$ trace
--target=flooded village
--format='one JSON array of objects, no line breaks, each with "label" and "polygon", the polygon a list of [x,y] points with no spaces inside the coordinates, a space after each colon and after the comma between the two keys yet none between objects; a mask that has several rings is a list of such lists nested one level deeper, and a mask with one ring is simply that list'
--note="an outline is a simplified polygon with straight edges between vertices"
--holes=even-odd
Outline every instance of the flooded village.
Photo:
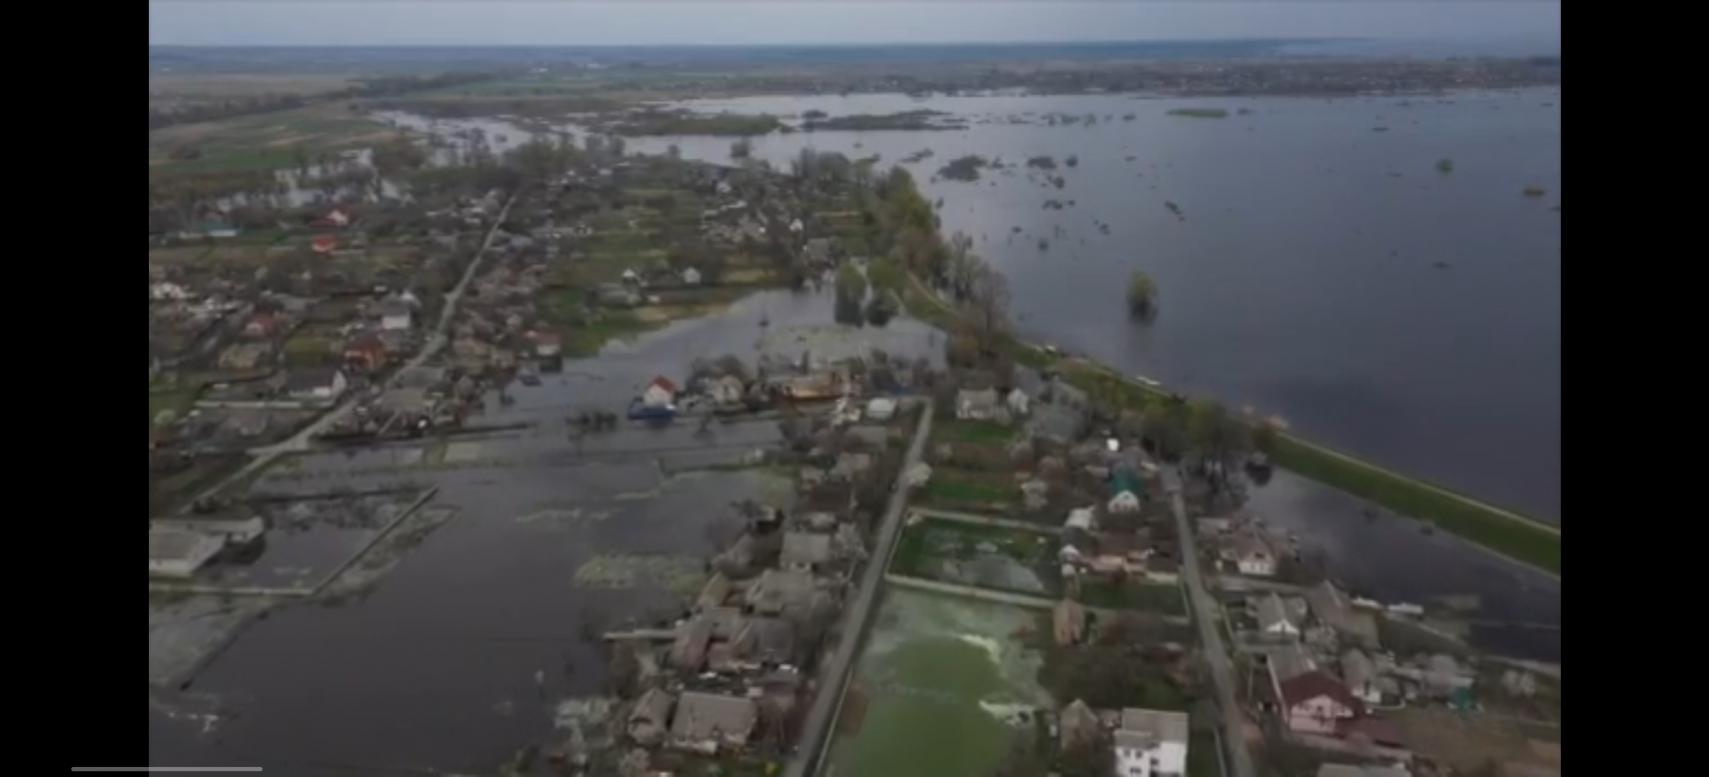
[{"label": "flooded village", "polygon": [[1539,573],[1277,467],[1267,455],[1277,429],[1215,403],[1108,381],[1089,361],[1035,349],[1008,336],[1002,292],[966,246],[948,240],[911,176],[878,160],[804,150],[784,167],[749,158],[741,141],[718,164],[678,152],[630,154],[621,137],[562,130],[512,138],[415,117],[373,130],[360,151],[302,160],[283,195],[252,196],[220,175],[150,181],[150,754],[188,764],[260,757],[283,772],[688,775],[1558,775],[1559,655],[1526,656],[1479,630],[1516,627],[1513,611],[1485,612],[1479,597],[1391,586],[1324,549],[1312,505],[1334,497],[1348,527],[1378,526],[1398,545],[1531,581]]}]

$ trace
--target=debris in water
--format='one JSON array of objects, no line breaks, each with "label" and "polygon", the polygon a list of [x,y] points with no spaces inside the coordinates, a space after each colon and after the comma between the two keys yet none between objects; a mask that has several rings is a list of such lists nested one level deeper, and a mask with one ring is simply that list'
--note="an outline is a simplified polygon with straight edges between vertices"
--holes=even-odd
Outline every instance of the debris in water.
[{"label": "debris in water", "polygon": [[1450,267],[1450,265],[1448,262],[1439,260],[1433,263],[1433,267],[1437,269],[1446,269]]}]

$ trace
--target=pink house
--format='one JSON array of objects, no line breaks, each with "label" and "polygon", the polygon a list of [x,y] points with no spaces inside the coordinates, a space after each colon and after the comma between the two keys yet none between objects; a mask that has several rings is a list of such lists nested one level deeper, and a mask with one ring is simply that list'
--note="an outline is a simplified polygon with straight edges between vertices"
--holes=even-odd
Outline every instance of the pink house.
[{"label": "pink house", "polygon": [[1321,670],[1312,670],[1280,682],[1277,688],[1283,715],[1290,729],[1297,732],[1335,735],[1342,724],[1363,714],[1363,704],[1341,683]]}]

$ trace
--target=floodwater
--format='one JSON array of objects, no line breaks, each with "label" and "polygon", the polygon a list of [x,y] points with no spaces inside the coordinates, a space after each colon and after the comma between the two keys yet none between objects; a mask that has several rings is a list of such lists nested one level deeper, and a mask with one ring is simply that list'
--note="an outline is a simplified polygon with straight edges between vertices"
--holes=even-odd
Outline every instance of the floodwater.
[{"label": "floodwater", "polygon": [[1424,605],[1428,612],[1443,613],[1438,597],[1476,595],[1479,607],[1463,616],[1473,623],[1469,638],[1474,646],[1498,654],[1551,662],[1561,661],[1561,582],[1538,570],[1491,554],[1451,534],[1438,531],[1425,535],[1422,523],[1382,511],[1367,516],[1363,500],[1284,471],[1276,471],[1264,485],[1251,487],[1247,508],[1272,528],[1296,533],[1303,558],[1321,557],[1331,577],[1355,592],[1387,603],[1408,602]]},{"label": "floodwater", "polygon": [[[529,423],[523,431],[452,441],[438,464],[412,445],[306,455],[260,481],[259,490],[280,494],[430,485],[440,489],[427,506],[458,511],[365,591],[330,603],[288,603],[253,623],[195,676],[185,695],[155,693],[150,715],[151,760],[176,765],[260,764],[289,773],[385,773],[389,770],[491,773],[525,744],[557,742],[553,714],[560,701],[600,691],[605,659],[588,635],[612,626],[670,618],[699,584],[706,559],[731,537],[731,502],[752,498],[789,508],[794,495],[790,482],[763,470],[667,473],[659,462],[685,452],[750,451],[781,440],[775,420],[716,422],[703,432],[690,420],[656,428],[624,422],[617,431],[571,440],[568,417],[586,405],[617,411],[655,373],[681,377],[692,358],[733,352],[751,362],[761,345],[788,354],[801,342],[864,349],[859,338],[832,338],[815,328],[832,320],[829,294],[760,292],[717,315],[676,323],[545,376],[541,386],[512,386],[513,406],[490,401],[482,424]],[[884,329],[850,330],[901,353],[939,351],[923,324],[903,321]],[[199,711],[217,709],[212,721]]]},{"label": "floodwater", "polygon": [[[908,167],[940,209],[945,233],[961,230],[1009,279],[1013,316],[1023,333],[1182,389],[1279,416],[1310,438],[1540,518],[1560,521],[1560,212],[1560,92],[1559,88],[1409,97],[1149,99],[1129,95],[931,97],[888,95],[761,97],[683,102],[696,110],[791,114],[817,108],[833,116],[937,108],[969,121],[966,131],[796,132],[753,138],[751,154],[783,170],[804,146]],[[1136,268],[1151,274],[1160,289],[1161,314],[1149,327],[1129,322],[1123,301],[1127,277]],[[628,148],[653,153],[675,144],[686,157],[727,163],[731,137],[631,138]],[[942,165],[966,153],[1001,159],[1007,169],[985,171],[974,183],[931,179]],[[1024,162],[1035,154],[1055,157],[1061,190]],[[1167,111],[1187,107],[1226,108],[1223,120],[1170,116]],[[1096,124],[1048,125],[1045,115],[1096,116]],[[935,152],[921,161],[901,162],[924,148]],[[1545,190],[1539,199],[1521,194],[1532,184]]]},{"label": "floodwater", "polygon": [[[830,772],[840,777],[958,777],[980,777],[994,771],[1017,734],[1031,735],[1032,727],[1020,717],[1036,707],[1055,708],[1051,698],[1035,679],[1043,658],[1016,637],[1017,632],[1039,628],[1038,613],[1021,608],[891,587],[885,591],[877,622],[856,667],[854,681],[866,699],[864,713],[845,707],[842,714],[859,716],[858,731],[840,735],[829,754]],[[838,723],[845,732],[853,721]]]}]

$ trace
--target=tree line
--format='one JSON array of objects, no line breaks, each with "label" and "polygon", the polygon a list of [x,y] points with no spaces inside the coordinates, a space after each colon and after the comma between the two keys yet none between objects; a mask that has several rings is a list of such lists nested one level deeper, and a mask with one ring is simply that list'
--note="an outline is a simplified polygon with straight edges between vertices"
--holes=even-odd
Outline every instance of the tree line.
[{"label": "tree line", "polygon": [[292,109],[319,102],[349,99],[392,96],[422,90],[450,87],[493,79],[494,75],[483,73],[447,73],[433,76],[394,76],[359,80],[357,85],[313,95],[267,93],[255,96],[202,101],[184,104],[149,106],[149,130],[181,124],[218,120],[235,116]]}]

